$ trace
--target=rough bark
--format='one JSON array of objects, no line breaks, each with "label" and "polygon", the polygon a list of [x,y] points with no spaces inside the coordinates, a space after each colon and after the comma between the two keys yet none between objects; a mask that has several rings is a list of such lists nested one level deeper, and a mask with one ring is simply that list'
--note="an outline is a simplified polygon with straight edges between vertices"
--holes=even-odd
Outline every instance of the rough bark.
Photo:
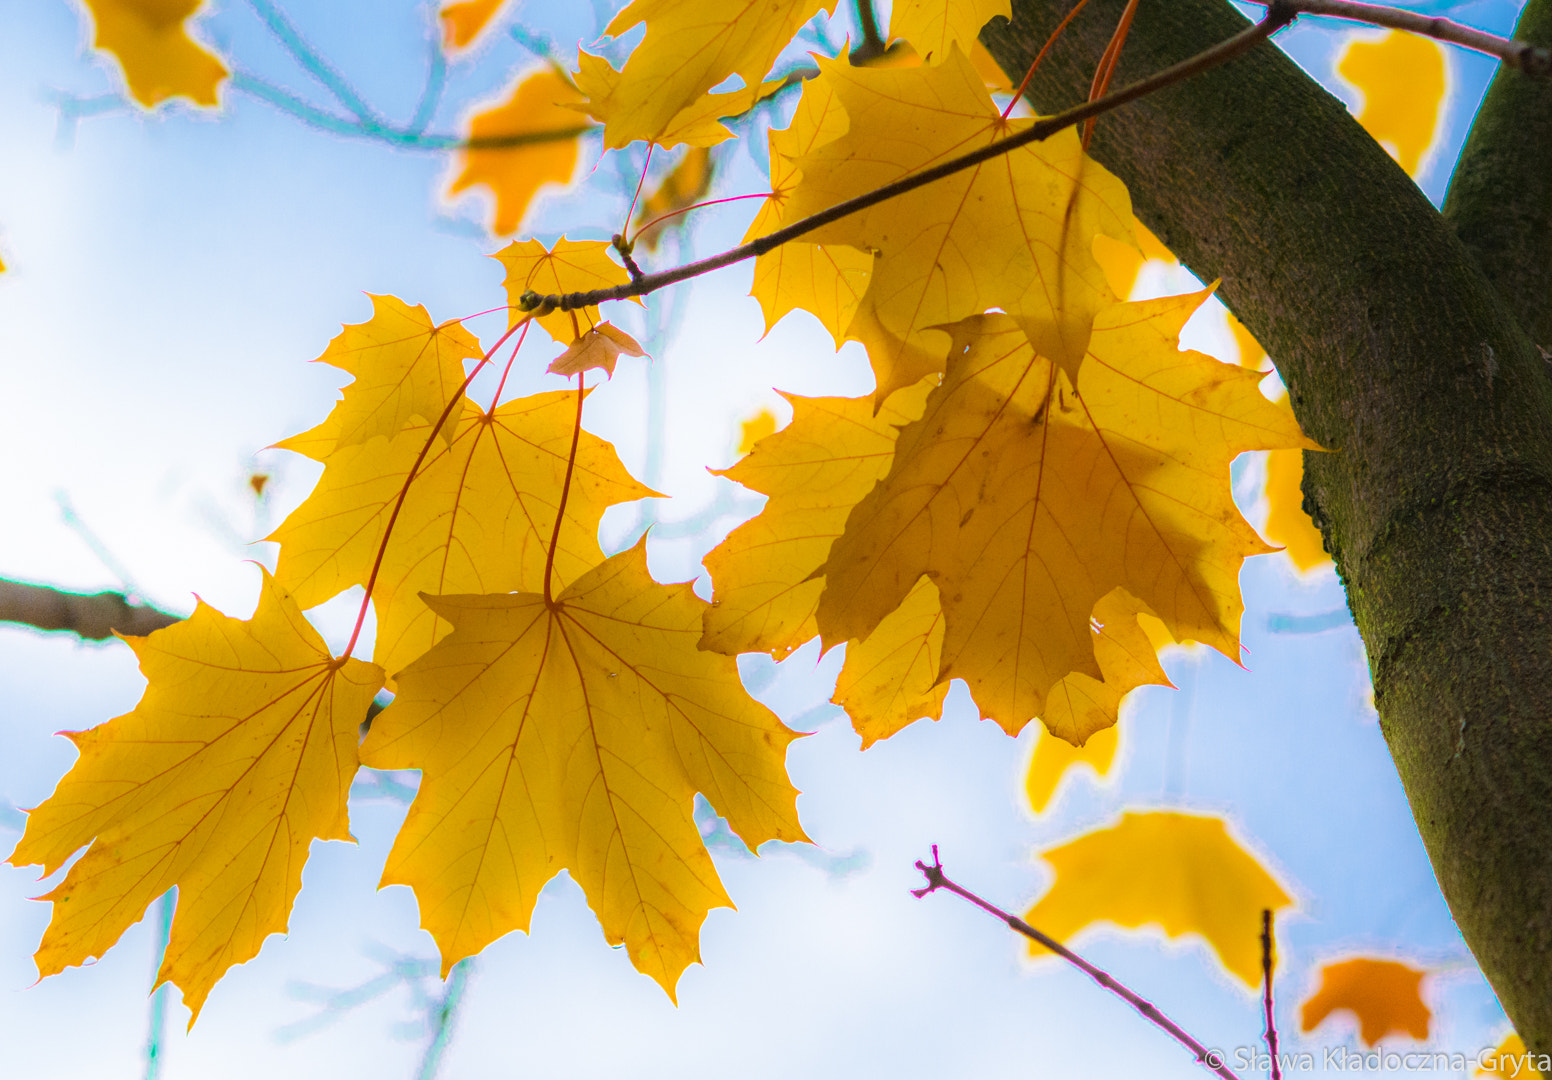
[{"label": "rough bark", "polygon": [[[1552,359],[1552,79],[1530,79],[1513,70],[1501,70],[1488,89],[1452,178],[1443,213],[1549,363]],[[1531,0],[1522,12],[1515,35],[1517,39],[1552,48],[1552,0]]]},{"label": "rough bark", "polygon": [[[1445,898],[1509,1016],[1533,1051],[1552,1054],[1552,544],[1552,387],[1544,361],[1514,314],[1536,307],[1502,300],[1456,233],[1346,111],[1272,45],[1099,120],[1092,150],[1129,185],[1138,216],[1204,280],[1223,279],[1220,295],[1272,354],[1306,432],[1336,453],[1306,455],[1306,506],[1321,527],[1366,644],[1381,723]],[[1223,0],[1173,0],[1140,5],[1114,85],[1124,85],[1237,32],[1246,22]],[[1124,0],[1094,0],[1043,63],[1029,94],[1043,112],[1081,100]],[[1014,0],[1014,20],[993,22],[981,38],[1005,69],[1019,78],[1068,5],[1044,0]]]}]

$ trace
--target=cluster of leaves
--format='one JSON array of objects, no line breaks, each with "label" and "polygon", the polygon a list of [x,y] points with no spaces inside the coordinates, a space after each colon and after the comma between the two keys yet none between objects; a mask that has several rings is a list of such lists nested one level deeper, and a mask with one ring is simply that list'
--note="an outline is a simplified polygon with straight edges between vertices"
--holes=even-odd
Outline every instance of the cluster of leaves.
[{"label": "cluster of leaves", "polygon": [[[248,621],[202,607],[187,622],[131,642],[150,685],[136,710],[74,738],[82,757],[30,821],[11,861],[55,870],[86,846],[59,886],[38,962],[44,976],[103,953],[155,898],[177,885],[181,898],[160,980],[178,984],[195,1016],[217,979],[285,926],[312,839],[348,839],[346,795],[358,766],[421,770],[422,784],[382,877],[412,887],[447,969],[530,919],[540,888],[563,868],[582,886],[608,937],[672,995],[710,908],[730,903],[690,815],[701,792],[747,843],[805,839],[783,761],[795,734],[742,690],[734,658],[749,651],[781,658],[812,638],[847,649],[835,695],[867,745],[941,712],[951,680],[963,680],[981,713],[1011,734],[1044,721],[1027,788],[1037,813],[1075,762],[1110,768],[1121,701],[1136,686],[1167,683],[1157,652],[1173,642],[1197,641],[1237,657],[1242,560],[1271,549],[1240,516],[1229,493],[1229,463],[1246,451],[1271,451],[1268,530],[1308,566],[1324,557],[1305,517],[1289,509],[1306,441],[1285,405],[1261,395],[1260,350],[1241,332],[1242,367],[1179,348],[1179,332],[1207,293],[1128,302],[1139,265],[1160,250],[1132,216],[1127,193],[1069,130],[831,224],[759,257],[753,289],[769,325],[798,309],[867,350],[877,387],[867,398],[792,398],[792,423],[757,440],[725,475],[769,500],[708,557],[715,601],[650,579],[643,545],[606,557],[596,538],[605,508],[656,494],[632,478],[607,443],[582,430],[586,373],[642,350],[596,310],[523,302],[630,283],[628,243],[517,241],[502,251],[511,323],[494,348],[394,297],[376,297],[373,318],[343,331],[320,358],[355,379],[322,424],[279,445],[324,464],[319,486],[273,535],[281,554]],[[537,190],[574,174],[580,133],[601,122],[606,146],[691,147],[637,223],[690,206],[710,185],[708,147],[731,136],[717,118],[742,113],[783,85],[762,81],[797,30],[826,8],[817,2],[727,3],[711,20],[696,0],[634,0],[607,30],[648,29],[622,70],[584,51],[574,73],[544,67],[470,124],[472,141],[453,191],[484,183],[496,192],[496,231],[515,232]],[[909,43],[870,67],[821,57],[786,128],[770,132],[771,191],[748,233],[753,238],[1028,127],[992,96],[1009,88],[974,39],[1006,1],[900,0],[890,34]],[[1261,977],[1255,920],[1293,898],[1213,817],[1139,812],[1046,854],[1058,881],[1029,916],[1059,940],[1098,920],[1205,935],[1230,973],[1253,987]],[[212,103],[225,67],[184,33],[196,5],[91,0],[100,45],[120,55],[133,94],[148,106],[173,93]],[[1427,1035],[1417,969],[1358,959],[1331,968],[1303,1014],[1307,1029],[1342,1007],[1360,1014],[1369,1043],[1394,1029]],[[576,376],[576,389],[477,406],[464,396],[474,376],[515,335],[509,370],[533,327],[567,348],[549,370]],[[377,616],[374,663],[353,658],[363,621],[337,658],[301,612],[358,585]],[[499,0],[446,5],[446,46],[466,48],[498,12]],[[395,698],[358,738],[371,701],[386,686]],[[1414,168],[1422,151],[1407,132],[1397,151]]]}]

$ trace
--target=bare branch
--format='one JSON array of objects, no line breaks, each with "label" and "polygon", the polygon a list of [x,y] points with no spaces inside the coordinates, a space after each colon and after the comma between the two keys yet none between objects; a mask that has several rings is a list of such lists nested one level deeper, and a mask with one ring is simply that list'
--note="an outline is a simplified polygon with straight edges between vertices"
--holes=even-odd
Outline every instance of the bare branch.
[{"label": "bare branch", "polygon": [[86,640],[106,640],[116,632],[128,636],[142,636],[180,621],[182,617],[164,612],[147,605],[133,604],[120,593],[75,594],[46,586],[0,580],[0,622],[20,623],[43,631],[62,631],[74,633]]},{"label": "bare branch", "polygon": [[1275,946],[1273,934],[1273,910],[1263,908],[1261,937],[1263,980],[1263,1007],[1265,1024],[1264,1033],[1270,1060],[1270,1080],[1282,1080],[1281,1064],[1278,1058],[1278,1038],[1274,1018],[1273,977],[1275,962]]},{"label": "bare branch", "polygon": [[[1457,45],[1498,58],[1506,66],[1519,69],[1528,75],[1541,78],[1552,78],[1552,50],[1521,41],[1517,41],[1486,33],[1444,18],[1426,16],[1403,9],[1348,0],[1288,0],[1288,6],[1300,14],[1337,18],[1397,29]],[[1262,6],[1273,6],[1266,0],[1248,0]]]},{"label": "bare branch", "polygon": [[1082,958],[1060,943],[1019,918],[1006,912],[947,878],[938,857],[937,845],[932,845],[933,865],[918,860],[915,865],[926,877],[928,884],[923,888],[911,891],[919,898],[939,889],[950,891],[999,919],[1012,929],[1036,942],[1076,966],[1102,987],[1126,1001],[1144,1017],[1191,1051],[1197,1062],[1225,1080],[1239,1080],[1236,1074],[1225,1065],[1220,1054],[1211,1051],[1166,1016],[1153,1004],[1125,986],[1108,973]]},{"label": "bare branch", "polygon": [[1035,142],[1210,69],[1243,54],[1291,22],[1295,14],[1291,0],[1272,0],[1263,19],[1235,36],[1191,58],[1114,93],[1038,121],[1024,131],[824,210],[726,252],[669,270],[644,275],[622,286],[562,295],[525,293],[519,303],[520,310],[543,315],[555,310],[571,310],[642,295],[763,254],[833,222]]}]

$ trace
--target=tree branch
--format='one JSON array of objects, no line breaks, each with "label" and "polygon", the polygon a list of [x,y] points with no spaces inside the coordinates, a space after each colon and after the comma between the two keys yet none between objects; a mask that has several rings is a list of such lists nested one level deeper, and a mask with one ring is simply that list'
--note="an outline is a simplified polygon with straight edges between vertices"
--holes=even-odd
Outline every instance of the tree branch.
[{"label": "tree branch", "polygon": [[645,295],[665,287],[761,255],[838,220],[1036,142],[1040,142],[1065,129],[1208,71],[1247,52],[1293,19],[1290,0],[1273,0],[1262,20],[1191,57],[1119,91],[1079,105],[1034,123],[1026,130],[831,207],[733,249],[683,266],[648,274],[616,287],[562,295],[525,293],[519,303],[520,310],[544,315],[556,310],[575,310],[606,302]]},{"label": "tree branch", "polygon": [[[1346,0],[1288,0],[1298,13],[1358,22],[1401,30],[1453,44],[1498,58],[1506,66],[1538,78],[1552,77],[1552,50],[1527,41],[1506,39],[1441,17],[1431,17],[1398,8]],[[1247,0],[1255,5],[1268,6],[1268,0]]]},{"label": "tree branch", "polygon": [[18,623],[49,632],[62,631],[74,633],[86,640],[106,640],[116,632],[128,636],[142,636],[180,621],[182,617],[164,612],[150,606],[131,603],[120,593],[75,594],[45,586],[0,580],[0,622]]},{"label": "tree branch", "polygon": [[1017,932],[1029,938],[1081,970],[1103,988],[1123,999],[1141,1015],[1190,1050],[1197,1062],[1226,1080],[1239,1080],[1236,1074],[1225,1065],[1218,1054],[1212,1052],[1164,1014],[1152,1003],[1128,988],[1112,976],[1021,919],[1004,911],[983,898],[947,878],[939,859],[937,845],[932,846],[933,863],[931,867],[918,859],[915,865],[926,877],[928,885],[912,891],[917,899],[940,889],[954,893],[995,917]]},{"label": "tree branch", "polygon": [[[1452,178],[1443,214],[1536,344],[1552,354],[1552,81],[1534,82],[1502,69],[1489,87]],[[1529,0],[1516,27],[1516,39],[1552,47],[1552,0]]]}]

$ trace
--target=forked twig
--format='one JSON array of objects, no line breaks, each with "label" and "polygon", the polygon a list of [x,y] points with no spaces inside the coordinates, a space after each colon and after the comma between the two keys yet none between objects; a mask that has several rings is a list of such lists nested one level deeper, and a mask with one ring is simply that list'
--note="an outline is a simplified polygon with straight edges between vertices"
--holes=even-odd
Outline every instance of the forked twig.
[{"label": "forked twig", "polygon": [[[1406,31],[1496,57],[1507,66],[1516,68],[1531,76],[1543,78],[1552,77],[1552,50],[1526,42],[1500,37],[1439,17],[1432,17],[1398,8],[1349,0],[1285,0],[1296,13],[1336,18]],[[1267,0],[1248,0],[1258,5],[1271,7]]]},{"label": "forked twig", "polygon": [[1273,910],[1263,908],[1261,938],[1263,978],[1263,1002],[1265,1025],[1264,1033],[1270,1060],[1270,1080],[1282,1080],[1281,1066],[1278,1056],[1278,1037],[1274,1021],[1273,998],[1273,974],[1275,963],[1275,948],[1273,934]]},{"label": "forked twig", "polygon": [[1008,913],[954,882],[945,875],[939,858],[937,845],[932,846],[933,865],[919,861],[915,864],[927,879],[928,885],[911,893],[919,898],[940,889],[952,892],[999,919],[1012,929],[1036,942],[1076,966],[1102,987],[1123,999],[1145,1018],[1187,1048],[1199,1063],[1225,1080],[1239,1080],[1238,1076],[1224,1064],[1221,1055],[1210,1050],[1162,1013],[1158,1007],[1125,986],[1108,973],[1085,960],[1060,943],[1016,916]]}]

